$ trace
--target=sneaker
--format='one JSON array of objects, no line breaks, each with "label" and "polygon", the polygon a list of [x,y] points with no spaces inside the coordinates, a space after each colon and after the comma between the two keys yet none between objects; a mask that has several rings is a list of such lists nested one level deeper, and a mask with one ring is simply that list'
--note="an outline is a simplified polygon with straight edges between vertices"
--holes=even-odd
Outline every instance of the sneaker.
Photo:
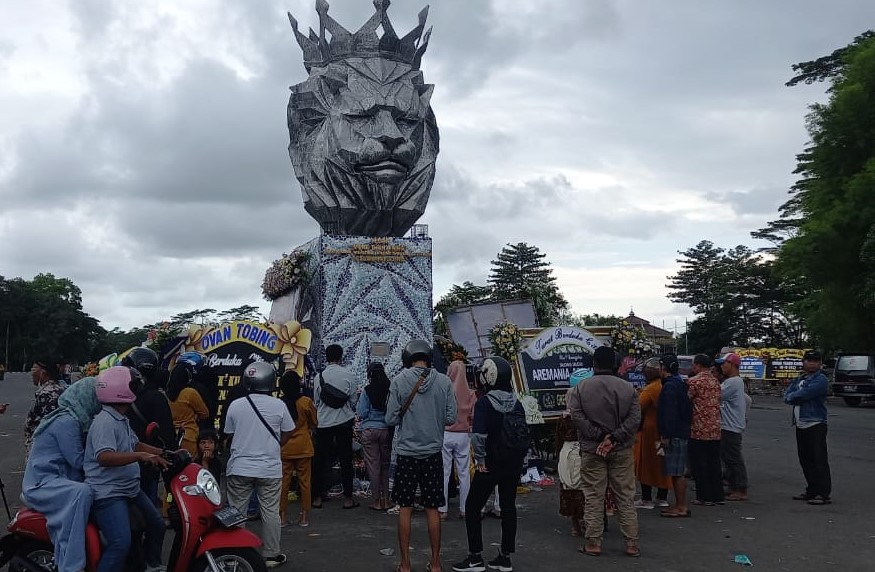
[{"label": "sneaker", "polygon": [[792,497],[793,500],[806,501],[808,501],[815,497],[814,496],[807,493],[808,492],[803,492],[803,493],[796,495]]},{"label": "sneaker", "polygon": [[147,566],[145,570],[145,572],[166,572],[167,570],[166,566],[160,565],[156,565],[158,566]]},{"label": "sneaker", "polygon": [[634,503],[634,507],[637,509],[652,510],[655,506],[652,501],[636,500]]},{"label": "sneaker", "polygon": [[452,568],[455,572],[486,572],[486,566],[481,555],[468,555],[465,560],[453,565]]},{"label": "sneaker", "polygon": [[497,570],[500,572],[512,572],[513,569],[510,557],[499,552],[499,554],[492,560],[488,561],[488,568],[493,570]]},{"label": "sneaker", "polygon": [[830,497],[826,496],[819,495],[815,495],[808,500],[807,504],[816,506],[821,505],[827,505],[832,503]]},{"label": "sneaker", "polygon": [[668,500],[664,499],[658,499],[655,504],[658,507],[663,508],[671,506],[671,505]]},{"label": "sneaker", "polygon": [[265,564],[267,568],[271,568],[279,566],[283,564],[287,561],[287,556],[282,553],[275,556],[264,558]]}]

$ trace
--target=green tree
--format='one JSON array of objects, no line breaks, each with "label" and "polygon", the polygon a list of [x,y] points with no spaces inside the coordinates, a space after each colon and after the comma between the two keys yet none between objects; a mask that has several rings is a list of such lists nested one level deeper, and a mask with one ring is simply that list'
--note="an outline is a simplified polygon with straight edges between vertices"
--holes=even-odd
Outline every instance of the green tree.
[{"label": "green tree", "polygon": [[515,244],[507,244],[492,262],[492,267],[488,281],[494,299],[501,300],[527,299],[532,301],[538,321],[541,326],[554,325],[562,311],[568,309],[568,303],[559,290],[550,263],[545,260],[546,256],[537,247],[522,242]]},{"label": "green tree", "polygon": [[[791,231],[786,240],[778,243],[778,266],[784,276],[805,283],[808,288],[798,306],[820,345],[850,349],[875,349],[875,306],[872,302],[873,270],[873,242],[875,235],[875,92],[875,32],[869,31],[855,39],[852,43],[828,56],[793,66],[798,73],[787,85],[830,81],[827,104],[813,104],[806,119],[810,140],[804,151],[798,155],[796,173],[801,177],[791,190],[791,199],[783,207],[781,220]],[[758,232],[774,230],[769,227]]]},{"label": "green tree", "polygon": [[441,297],[435,306],[433,319],[434,331],[436,335],[447,336],[449,332],[446,317],[459,307],[469,305],[481,303],[490,301],[492,297],[492,291],[490,287],[476,285],[469,281],[465,281],[462,285],[453,285],[448,293]]},{"label": "green tree", "polygon": [[57,359],[73,362],[83,362],[91,357],[105,334],[98,321],[82,310],[80,289],[68,278],[58,278],[51,274],[39,274],[29,281],[21,278],[6,279],[0,276],[0,343],[4,349],[8,343],[10,363],[17,368],[26,368],[37,355],[53,356]]},{"label": "green tree", "polygon": [[262,320],[262,316],[259,307],[248,305],[243,305],[241,306],[218,312],[215,319],[220,323],[234,321],[253,321],[257,322]]},{"label": "green tree", "polygon": [[559,318],[559,323],[563,325],[569,325],[582,328],[597,326],[617,326],[624,318],[612,314],[608,315],[604,315],[596,313],[590,314],[578,314],[568,311],[563,311]]},{"label": "green tree", "polygon": [[745,246],[738,246],[727,251],[703,240],[694,247],[680,253],[678,273],[669,277],[669,299],[674,302],[688,304],[698,317],[690,326],[689,338],[698,337],[700,341],[690,341],[690,347],[709,347],[716,343],[727,344],[731,342],[741,345],[759,344],[798,347],[806,343],[807,332],[803,322],[799,317],[799,305],[804,295],[803,282],[780,277],[771,259]]}]

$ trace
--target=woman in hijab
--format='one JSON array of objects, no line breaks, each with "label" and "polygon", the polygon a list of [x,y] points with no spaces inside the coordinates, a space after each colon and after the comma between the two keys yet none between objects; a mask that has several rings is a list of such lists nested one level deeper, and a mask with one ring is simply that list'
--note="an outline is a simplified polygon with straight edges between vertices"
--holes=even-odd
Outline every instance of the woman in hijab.
[{"label": "woman in hijab", "polygon": [[33,445],[27,462],[22,485],[22,496],[29,507],[45,515],[49,534],[55,549],[54,557],[57,572],[79,572],[86,568],[85,533],[93,498],[91,488],[83,482],[84,437],[90,426],[93,418],[102,409],[96,395],[94,378],[89,377],[74,383],[61,394],[58,400],[59,408],[42,419],[35,431]]},{"label": "woman in hijab", "polygon": [[313,401],[308,397],[302,395],[301,378],[295,370],[286,370],[279,381],[282,398],[294,422],[295,427],[289,439],[282,448],[281,452],[283,471],[283,476],[280,501],[280,516],[283,527],[288,523],[288,498],[293,472],[297,474],[301,501],[301,510],[297,524],[302,527],[309,526],[309,513],[312,507],[311,478],[311,469],[314,452],[312,433],[317,427],[317,410]]},{"label": "woman in hijab", "polygon": [[448,366],[447,374],[452,382],[457,408],[457,422],[445,428],[442,452],[444,475],[444,497],[447,503],[439,509],[441,519],[446,520],[448,516],[449,502],[448,490],[449,481],[454,465],[459,483],[459,503],[460,511],[459,518],[464,519],[465,515],[464,509],[470,488],[470,433],[474,406],[477,399],[475,393],[468,385],[465,362],[457,359]]},{"label": "woman in hijab", "polygon": [[392,434],[385,420],[386,407],[389,393],[390,381],[381,363],[373,362],[368,367],[368,383],[361,395],[357,405],[357,414],[360,420],[362,433],[361,441],[364,451],[366,468],[370,479],[373,502],[370,506],[371,510],[384,511],[390,508],[389,499],[389,475],[392,441]]},{"label": "woman in hijab", "polygon": [[[668,491],[672,483],[670,478],[664,475],[658,447],[660,440],[658,425],[657,408],[662,387],[659,358],[649,358],[643,366],[646,384],[638,396],[641,409],[641,422],[634,448],[635,469],[636,477],[641,485],[641,500],[635,502],[636,508],[649,510],[657,506],[664,507],[669,506],[667,499]],[[656,506],[653,499],[652,488],[657,488]]]}]

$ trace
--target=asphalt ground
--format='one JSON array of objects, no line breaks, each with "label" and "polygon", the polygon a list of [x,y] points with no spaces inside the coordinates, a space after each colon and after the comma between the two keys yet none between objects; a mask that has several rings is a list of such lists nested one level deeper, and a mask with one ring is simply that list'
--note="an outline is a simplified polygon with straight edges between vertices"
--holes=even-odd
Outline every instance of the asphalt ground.
[{"label": "asphalt ground", "polygon": [[[875,407],[849,408],[840,402],[830,402],[829,442],[833,481],[833,505],[817,507],[790,499],[805,488],[796,457],[795,439],[788,408],[775,397],[755,396],[743,447],[751,484],[749,501],[714,507],[693,507],[691,519],[662,519],[656,511],[640,511],[642,558],[631,559],[622,555],[623,543],[615,519],[611,519],[601,558],[592,558],[576,552],[581,540],[570,536],[569,522],[558,515],[558,493],[555,486],[518,496],[519,520],[517,551],[513,558],[514,570],[548,571],[552,570],[727,571],[745,568],[733,562],[735,555],[747,555],[756,569],[768,571],[875,570],[875,529],[872,525],[875,472]],[[327,502],[322,510],[313,510],[310,528],[289,527],[283,530],[282,543],[290,562],[278,569],[301,571],[391,571],[397,563],[396,517],[368,510],[365,498],[357,510],[342,510],[340,501]],[[23,466],[23,422],[32,401],[33,388],[27,374],[8,374],[0,384],[0,403],[10,403],[8,412],[0,417],[0,472],[13,513],[18,503]],[[465,527],[451,504],[451,519],[443,525],[443,561],[445,570],[466,555]],[[424,570],[429,558],[424,514],[414,514],[412,545],[414,570]],[[484,542],[490,559],[500,539],[500,521],[488,519],[484,527]],[[380,553],[392,548],[392,556]]]}]

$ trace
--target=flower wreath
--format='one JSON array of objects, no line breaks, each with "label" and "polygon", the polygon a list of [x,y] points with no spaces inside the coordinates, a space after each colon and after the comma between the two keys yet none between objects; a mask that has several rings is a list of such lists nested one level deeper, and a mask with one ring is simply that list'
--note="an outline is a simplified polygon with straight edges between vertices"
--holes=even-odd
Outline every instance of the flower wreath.
[{"label": "flower wreath", "polygon": [[272,301],[307,283],[310,277],[307,268],[311,256],[309,252],[298,250],[287,254],[283,254],[279,259],[274,261],[266,273],[262,285],[262,292],[265,300]]},{"label": "flower wreath", "polygon": [[512,323],[507,321],[503,321],[498,323],[489,330],[488,334],[488,338],[492,347],[492,353],[511,362],[521,349],[523,338],[522,333],[519,327]]}]

